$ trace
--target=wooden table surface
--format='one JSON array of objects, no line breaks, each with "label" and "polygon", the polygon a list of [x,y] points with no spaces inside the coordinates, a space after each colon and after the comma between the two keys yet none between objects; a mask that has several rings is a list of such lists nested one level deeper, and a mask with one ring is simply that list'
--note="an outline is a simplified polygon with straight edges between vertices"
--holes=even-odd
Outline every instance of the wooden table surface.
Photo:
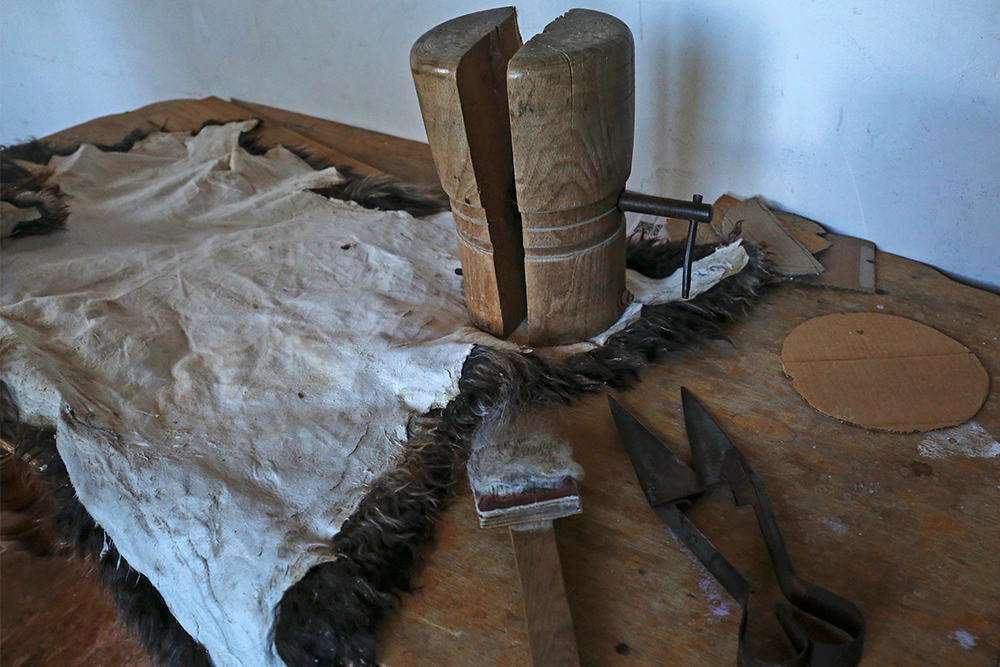
[{"label": "wooden table surface", "polygon": [[[644,371],[638,388],[615,396],[642,419],[684,460],[689,461],[681,416],[679,387],[691,388],[753,464],[766,485],[799,575],[855,602],[865,615],[869,629],[862,666],[996,666],[1000,647],[1000,456],[921,456],[922,435],[870,431],[830,419],[807,405],[781,370],[780,349],[785,336],[806,319],[833,313],[882,312],[914,319],[955,338],[975,352],[997,387],[1000,373],[1000,296],[959,284],[926,265],[886,253],[878,253],[878,294],[858,294],[792,284],[777,285],[729,332],[730,340],[669,356],[660,366]],[[740,610],[695,559],[681,548],[646,503],[615,431],[604,395],[562,409],[559,422],[587,476],[580,487],[584,514],[557,521],[556,530],[583,665],[714,666],[734,664]],[[480,530],[467,487],[443,515],[438,542],[419,581],[421,590],[404,598],[400,612],[386,627],[382,637],[385,667],[439,665],[526,666],[530,664],[513,553],[506,530]],[[54,143],[115,142],[133,129],[197,129],[207,119],[263,118],[262,143],[298,143],[356,169],[381,172],[432,185],[437,180],[426,145],[258,105],[212,99],[167,102],[88,123],[49,137]],[[750,508],[736,508],[721,494],[699,501],[690,513],[701,529],[759,589],[750,625],[754,646],[778,658],[783,644],[768,608],[775,595],[769,564]],[[995,390],[973,420],[996,440],[1000,438],[1000,401]]]}]

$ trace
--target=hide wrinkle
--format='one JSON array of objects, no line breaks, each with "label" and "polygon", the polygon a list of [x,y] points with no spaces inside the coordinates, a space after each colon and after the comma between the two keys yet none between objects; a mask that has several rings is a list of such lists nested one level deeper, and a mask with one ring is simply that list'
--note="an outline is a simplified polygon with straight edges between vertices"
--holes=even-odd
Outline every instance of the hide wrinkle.
[{"label": "hide wrinkle", "polygon": [[[464,474],[475,431],[506,412],[526,415],[612,388],[626,388],[638,382],[640,368],[660,360],[665,353],[685,349],[705,340],[724,337],[723,327],[743,313],[773,278],[761,247],[745,244],[750,260],[744,269],[691,300],[643,307],[639,320],[609,337],[603,345],[558,360],[530,351],[475,345],[463,364],[453,399],[410,420],[401,454],[392,467],[374,479],[366,495],[330,541],[331,559],[314,566],[284,592],[275,609],[270,639],[277,654],[290,667],[321,664],[359,667],[378,664],[376,634],[380,622],[398,606],[400,594],[411,590],[427,549],[433,544],[435,523]],[[67,543],[95,564],[101,583],[113,592],[124,624],[136,629],[150,655],[160,665],[206,667],[213,665],[207,650],[181,626],[149,579],[131,567],[77,497],[55,445],[55,430],[19,431],[44,445],[45,463],[40,472],[58,506],[51,519]],[[348,177],[343,184],[318,194],[346,198],[372,208],[395,207],[417,214],[441,210],[441,201],[391,181]],[[629,244],[627,266],[649,277],[666,278],[683,263],[684,245],[638,239]],[[56,151],[37,142],[31,149],[40,161]],[[61,419],[69,429],[83,426],[71,412],[63,412]],[[706,257],[714,247],[697,247],[696,258]]]}]

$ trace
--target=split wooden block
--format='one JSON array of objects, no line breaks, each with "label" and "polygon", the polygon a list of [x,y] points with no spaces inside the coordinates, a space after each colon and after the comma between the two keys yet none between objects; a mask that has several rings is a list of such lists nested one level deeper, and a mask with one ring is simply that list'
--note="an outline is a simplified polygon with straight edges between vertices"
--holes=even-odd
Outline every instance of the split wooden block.
[{"label": "split wooden block", "polygon": [[522,46],[513,8],[502,8],[475,13],[448,21],[423,35],[412,47],[410,61],[431,151],[443,187],[450,199],[457,229],[467,304],[474,325],[498,337],[507,337],[527,315],[520,216],[514,197],[514,180],[506,86],[507,61]]},{"label": "split wooden block", "polygon": [[549,24],[543,32],[530,40],[511,60],[508,67],[508,92],[517,200],[522,217],[530,342],[538,345],[577,342],[602,332],[618,320],[628,302],[625,287],[625,219],[617,204],[631,170],[634,118],[634,47],[630,30],[622,21],[602,13],[576,9]]},{"label": "split wooden block", "polygon": [[422,36],[411,50],[411,65],[432,152],[444,188],[451,198],[459,237],[468,308],[475,325],[497,336],[507,336],[527,315],[529,342],[539,346],[576,342],[600,333],[616,321],[626,306],[624,218],[617,205],[631,168],[634,119],[634,44],[628,26],[611,16],[588,10],[571,10],[522,47],[513,7],[470,14],[442,24]]}]

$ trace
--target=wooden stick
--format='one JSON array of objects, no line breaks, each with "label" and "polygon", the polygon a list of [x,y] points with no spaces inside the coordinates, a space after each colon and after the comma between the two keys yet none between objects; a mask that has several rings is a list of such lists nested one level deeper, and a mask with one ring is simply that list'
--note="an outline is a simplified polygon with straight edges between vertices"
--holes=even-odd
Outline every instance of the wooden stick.
[{"label": "wooden stick", "polygon": [[533,665],[537,667],[579,667],[580,663],[574,628],[566,596],[565,589],[552,520],[536,523],[509,526],[510,534],[515,553],[518,573],[521,581],[522,599],[528,629]]}]

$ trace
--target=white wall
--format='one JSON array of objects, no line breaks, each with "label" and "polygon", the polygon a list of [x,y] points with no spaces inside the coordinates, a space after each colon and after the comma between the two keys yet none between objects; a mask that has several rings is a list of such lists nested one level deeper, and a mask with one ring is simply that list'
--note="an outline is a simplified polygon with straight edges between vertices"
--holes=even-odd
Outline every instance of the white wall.
[{"label": "white wall", "polygon": [[[1000,288],[1000,7],[998,0],[853,0],[614,0],[580,3],[615,15],[630,25],[637,45],[636,149],[630,188],[684,199],[697,190],[711,200],[726,191],[745,196],[761,194],[783,207],[816,219],[838,232],[870,238],[883,250],[924,261],[968,281]],[[424,133],[408,67],[408,48],[423,31],[454,16],[496,5],[479,0],[284,0],[119,0],[2,0],[0,7],[0,140],[8,143],[163,99],[215,95],[247,99],[423,141]],[[519,6],[521,33],[527,39],[576,2],[541,0]]]}]

